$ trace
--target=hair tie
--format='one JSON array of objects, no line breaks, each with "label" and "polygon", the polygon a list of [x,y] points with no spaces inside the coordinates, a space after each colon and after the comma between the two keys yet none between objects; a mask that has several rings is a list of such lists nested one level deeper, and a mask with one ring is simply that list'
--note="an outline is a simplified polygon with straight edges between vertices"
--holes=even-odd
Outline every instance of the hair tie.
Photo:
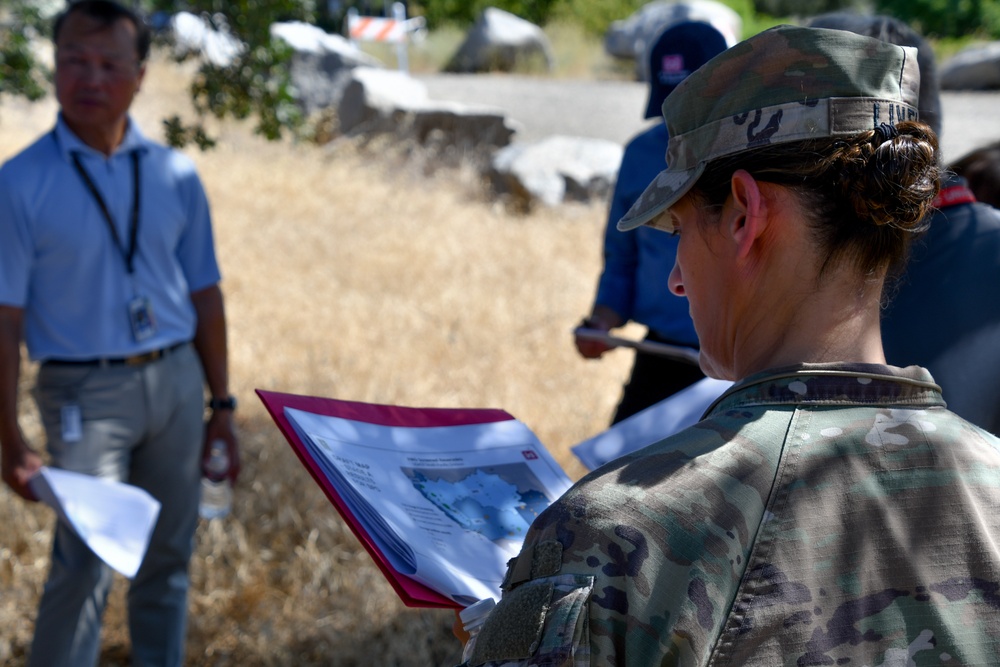
[{"label": "hair tie", "polygon": [[882,123],[874,129],[875,134],[874,137],[878,139],[878,146],[898,136],[898,130],[895,125],[891,125],[887,123]]}]

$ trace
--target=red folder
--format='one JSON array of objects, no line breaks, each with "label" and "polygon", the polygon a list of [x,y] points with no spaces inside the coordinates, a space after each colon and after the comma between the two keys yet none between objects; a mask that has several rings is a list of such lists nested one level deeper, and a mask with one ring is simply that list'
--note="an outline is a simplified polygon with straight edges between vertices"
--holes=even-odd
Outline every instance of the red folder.
[{"label": "red folder", "polygon": [[373,559],[405,605],[414,607],[462,609],[462,606],[430,588],[396,571],[377,547],[364,527],[350,512],[285,416],[284,411],[286,407],[313,413],[386,426],[407,427],[411,428],[453,426],[489,423],[515,419],[503,410],[483,409],[416,408],[345,401],[336,399],[280,393],[256,389],[257,394],[295,453]]}]

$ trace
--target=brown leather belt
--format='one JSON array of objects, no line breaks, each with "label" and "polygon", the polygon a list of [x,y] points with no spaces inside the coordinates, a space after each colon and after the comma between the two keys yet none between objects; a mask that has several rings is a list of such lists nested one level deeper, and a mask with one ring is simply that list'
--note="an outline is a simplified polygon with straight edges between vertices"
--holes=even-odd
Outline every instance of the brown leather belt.
[{"label": "brown leather belt", "polygon": [[92,366],[103,367],[126,366],[136,366],[146,364],[163,358],[177,351],[188,344],[187,340],[170,346],[127,357],[113,358],[102,358],[78,360],[56,359],[45,360],[42,365],[71,366]]}]

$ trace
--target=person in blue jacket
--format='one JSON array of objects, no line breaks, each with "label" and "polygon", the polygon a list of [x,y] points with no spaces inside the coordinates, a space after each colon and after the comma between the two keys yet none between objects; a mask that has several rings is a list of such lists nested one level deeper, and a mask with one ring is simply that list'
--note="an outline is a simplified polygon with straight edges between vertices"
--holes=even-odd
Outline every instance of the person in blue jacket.
[{"label": "person in blue jacket", "polygon": [[[604,242],[604,265],[591,314],[581,322],[584,328],[607,331],[634,321],[647,327],[646,340],[697,349],[698,342],[688,310],[687,298],[674,296],[668,288],[667,279],[674,264],[677,239],[645,226],[625,233],[617,231],[615,225],[663,168],[669,135],[660,113],[663,100],[689,74],[727,47],[724,35],[710,24],[702,22],[681,22],[666,28],[649,49],[650,93],[644,117],[660,119],[655,125],[631,139],[625,149],[610,207]],[[660,401],[704,377],[697,364],[690,361],[638,351],[632,371],[612,421],[616,423]],[[577,335],[574,342],[580,354],[589,360],[601,357],[610,347],[602,342]]]}]

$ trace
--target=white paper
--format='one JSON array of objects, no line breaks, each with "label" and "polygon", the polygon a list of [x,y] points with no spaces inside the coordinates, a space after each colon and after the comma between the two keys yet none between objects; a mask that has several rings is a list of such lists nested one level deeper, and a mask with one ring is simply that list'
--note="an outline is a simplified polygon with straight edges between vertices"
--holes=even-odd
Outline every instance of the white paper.
[{"label": "white paper", "polygon": [[326,416],[285,408],[285,415],[352,513],[396,570],[462,604],[489,597],[498,599],[507,561],[518,554],[525,534],[535,516],[568,489],[572,483],[537,438],[523,423],[513,420],[471,425],[419,428],[387,426]]},{"label": "white paper", "polygon": [[618,457],[659,441],[699,421],[704,413],[719,396],[731,386],[732,382],[705,378],[656,404],[619,422],[600,434],[571,447],[573,452],[589,470],[593,470]]},{"label": "white paper", "polygon": [[145,554],[160,508],[160,503],[144,490],[131,485],[54,468],[42,467],[29,483],[31,489],[40,500],[54,509],[60,519],[68,526],[108,565],[128,578],[134,577]]}]

